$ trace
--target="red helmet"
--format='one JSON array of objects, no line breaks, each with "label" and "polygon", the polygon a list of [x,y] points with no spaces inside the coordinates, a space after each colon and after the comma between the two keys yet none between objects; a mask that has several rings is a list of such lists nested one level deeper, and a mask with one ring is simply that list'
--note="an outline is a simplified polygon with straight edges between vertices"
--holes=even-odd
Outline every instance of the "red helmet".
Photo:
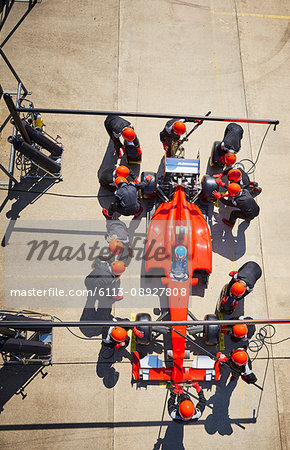
[{"label": "red helmet", "polygon": [[117,239],[113,239],[109,244],[109,248],[112,254],[114,255],[118,255],[121,251],[123,246],[121,242]]},{"label": "red helmet", "polygon": [[173,125],[173,129],[174,131],[177,135],[181,135],[185,133],[186,131],[186,127],[184,123],[185,122],[180,121],[176,121]]},{"label": "red helmet", "polygon": [[248,329],[246,325],[244,324],[236,324],[235,326],[234,324],[232,331],[233,331],[233,335],[237,338],[242,338],[246,336],[248,331]]},{"label": "red helmet", "polygon": [[125,340],[127,337],[127,333],[125,329],[121,327],[117,326],[116,328],[115,326],[111,333],[111,336],[115,341],[120,343],[121,342],[125,341]]},{"label": "red helmet", "polygon": [[116,260],[118,261],[115,261],[111,264],[112,270],[115,275],[119,275],[123,273],[125,271],[126,267],[123,261]]},{"label": "red helmet", "polygon": [[128,127],[127,127],[123,129],[122,134],[122,135],[125,140],[130,142],[134,140],[136,136],[135,132],[132,128]]},{"label": "red helmet", "polygon": [[185,400],[181,402],[179,406],[179,412],[180,416],[184,419],[191,419],[194,413],[195,409],[193,402],[190,400]]},{"label": "red helmet", "polygon": [[234,363],[239,366],[241,366],[245,365],[248,361],[248,357],[247,353],[244,350],[238,349],[232,353],[231,358]]},{"label": "red helmet", "polygon": [[125,165],[121,165],[116,168],[116,177],[122,177],[126,178],[129,174],[129,170],[128,167],[124,166]]},{"label": "red helmet", "polygon": [[232,285],[231,290],[231,294],[235,297],[239,297],[243,295],[245,293],[246,289],[246,284],[241,281],[237,281]]},{"label": "red helmet", "polygon": [[229,166],[235,164],[236,160],[236,154],[232,153],[227,153],[229,154],[225,154],[224,158],[225,164]]},{"label": "red helmet", "polygon": [[230,169],[228,173],[228,179],[233,182],[237,182],[241,180],[242,176],[242,174],[240,170],[236,169]]},{"label": "red helmet", "polygon": [[236,196],[241,192],[241,188],[239,184],[235,183],[230,183],[227,189],[229,194],[230,194],[231,197],[235,197]]},{"label": "red helmet", "polygon": [[127,179],[121,176],[118,176],[115,180],[115,185],[118,187],[119,184],[122,183],[127,183],[128,185],[128,183]]}]

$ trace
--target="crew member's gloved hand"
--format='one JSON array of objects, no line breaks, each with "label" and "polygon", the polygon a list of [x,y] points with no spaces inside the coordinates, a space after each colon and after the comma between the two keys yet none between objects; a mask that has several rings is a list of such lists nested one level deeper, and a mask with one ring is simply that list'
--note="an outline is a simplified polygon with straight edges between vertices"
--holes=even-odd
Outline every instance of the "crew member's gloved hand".
[{"label": "crew member's gloved hand", "polygon": [[218,185],[224,187],[225,185],[225,183],[219,178],[218,178],[215,180]]},{"label": "crew member's gloved hand", "polygon": [[124,347],[125,347],[126,343],[125,345],[125,341],[124,341],[120,343],[117,343],[114,348],[117,349]]},{"label": "crew member's gloved hand", "polygon": [[222,178],[223,177],[223,173],[219,173],[221,174],[215,174],[214,173],[213,178]]},{"label": "crew member's gloved hand", "polygon": [[144,336],[144,332],[141,331],[137,329],[137,327],[135,326],[132,331],[133,331],[136,336],[140,338],[143,338]]},{"label": "crew member's gloved hand", "polygon": [[229,360],[227,356],[220,352],[216,354],[216,356],[220,362],[227,362]]},{"label": "crew member's gloved hand", "polygon": [[202,388],[200,386],[197,382],[193,382],[195,383],[192,383],[193,387],[196,389],[197,393],[201,392]]},{"label": "crew member's gloved hand", "polygon": [[168,151],[168,147],[169,148],[167,143],[165,142],[163,142],[163,147],[166,152]]},{"label": "crew member's gloved hand", "polygon": [[145,176],[145,178],[149,183],[153,178],[153,176],[149,174],[150,175]]},{"label": "crew member's gloved hand", "polygon": [[136,151],[138,156],[142,155],[142,152],[140,146],[138,147],[136,147]]},{"label": "crew member's gloved hand", "polygon": [[134,183],[139,184],[140,183],[137,177],[136,179],[135,177],[134,182]]},{"label": "crew member's gloved hand", "polygon": [[198,123],[196,124],[201,125],[203,122],[203,120],[196,119],[195,121],[194,119],[194,123]]},{"label": "crew member's gloved hand", "polygon": [[215,198],[220,199],[222,196],[222,194],[215,190],[212,192],[212,193]]},{"label": "crew member's gloved hand", "polygon": [[243,375],[242,378],[247,384],[251,384],[256,383],[257,379],[257,378],[254,373],[251,373],[247,375]]},{"label": "crew member's gloved hand", "polygon": [[173,388],[173,393],[178,394],[176,395],[180,395],[185,392],[184,391],[183,387],[179,384],[176,384],[174,390]]},{"label": "crew member's gloved hand", "polygon": [[237,271],[231,271],[229,274],[229,276],[233,276],[232,277],[239,272]]}]

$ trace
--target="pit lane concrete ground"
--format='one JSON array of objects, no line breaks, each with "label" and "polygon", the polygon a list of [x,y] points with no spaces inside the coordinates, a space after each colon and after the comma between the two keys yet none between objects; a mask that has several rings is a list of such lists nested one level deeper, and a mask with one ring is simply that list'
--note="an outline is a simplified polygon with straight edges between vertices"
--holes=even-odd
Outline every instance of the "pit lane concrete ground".
[{"label": "pit lane concrete ground", "polygon": [[[36,6],[3,49],[28,89],[33,91],[31,98],[37,107],[193,114],[204,114],[210,110],[216,116],[280,119],[276,133],[270,128],[253,177],[264,188],[257,200],[261,208],[260,216],[247,227],[240,221],[231,232],[224,227],[216,210],[212,219],[213,253],[213,272],[204,295],[192,297],[191,310],[199,318],[214,311],[217,297],[229,271],[237,269],[249,259],[262,264],[263,276],[245,303],[245,313],[257,318],[289,317],[288,293],[289,217],[289,107],[289,3],[281,0],[259,2],[223,0],[147,0],[66,1],[44,0]],[[26,396],[23,400],[18,390],[34,374],[29,368],[1,369],[1,449],[116,449],[123,448],[158,449],[225,448],[287,449],[289,445],[289,346],[287,341],[270,348],[270,359],[262,399],[258,390],[239,381],[234,390],[217,386],[204,387],[208,404],[202,418],[196,424],[183,426],[173,423],[164,409],[167,390],[160,386],[137,387],[131,385],[130,354],[125,352],[114,365],[118,378],[108,364],[98,363],[100,341],[85,341],[75,338],[64,329],[54,331],[53,367],[48,367],[45,379],[39,374],[25,387]],[[23,297],[14,302],[5,299],[5,285],[41,288],[85,289],[84,279],[91,269],[91,262],[86,260],[72,268],[58,261],[35,264],[32,271],[24,263],[28,239],[42,239],[45,228],[47,238],[64,235],[66,245],[75,243],[73,230],[81,233],[81,242],[90,235],[93,242],[104,227],[100,203],[105,199],[94,197],[99,191],[96,175],[108,145],[108,137],[103,126],[104,117],[44,115],[48,133],[61,136],[65,149],[63,161],[63,182],[52,187],[48,192],[92,197],[88,198],[43,196],[33,203],[26,193],[8,202],[1,213],[1,232],[6,235],[6,246],[1,253],[3,276],[1,299],[4,308],[29,308],[58,316],[63,320],[93,319],[97,317],[92,301],[85,296],[62,299],[56,296],[36,299],[38,303]],[[156,170],[163,154],[158,135],[166,120],[132,118],[144,151],[141,170]],[[124,318],[141,311],[149,311],[154,319],[153,306],[159,306],[158,297],[136,298],[130,288],[139,287],[140,261],[130,266],[120,285],[129,292],[124,301],[113,305],[112,314]],[[221,123],[204,123],[186,145],[186,157],[194,157],[200,151],[201,173],[205,173],[212,142],[222,138],[225,125]],[[240,158],[255,160],[266,125],[245,125]],[[25,11],[27,4],[16,3],[3,29],[2,40]],[[261,385],[265,373],[267,352],[263,349],[253,365]],[[9,146],[6,140],[12,129],[7,126],[1,138],[1,162],[7,166]],[[1,64],[1,83],[4,89],[16,89],[16,84],[5,66]],[[276,326],[275,342],[289,336],[289,325]],[[8,114],[2,98],[1,103],[1,123]],[[99,334],[95,331],[74,330],[81,336]],[[144,230],[144,217],[135,232],[140,233]],[[90,302],[91,308],[87,317],[82,311]],[[11,259],[16,269],[12,272]]]}]

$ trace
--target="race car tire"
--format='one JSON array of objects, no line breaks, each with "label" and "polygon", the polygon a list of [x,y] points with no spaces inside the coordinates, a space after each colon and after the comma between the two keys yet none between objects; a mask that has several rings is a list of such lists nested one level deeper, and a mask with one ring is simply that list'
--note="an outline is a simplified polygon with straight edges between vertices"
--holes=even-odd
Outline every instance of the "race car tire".
[{"label": "race car tire", "polygon": [[[136,336],[135,338],[137,343],[141,345],[149,345],[152,339],[152,327],[150,326],[141,325],[136,327],[138,330],[144,332],[144,337],[140,338]],[[150,314],[146,313],[138,313],[136,316],[136,321],[142,321],[146,322],[147,321],[151,321],[151,318]]]},{"label": "race car tire", "polygon": [[[208,345],[212,346],[217,345],[219,338],[219,334],[220,330],[218,325],[214,325],[206,324],[208,325],[204,325],[204,335],[203,337],[206,345]],[[218,320],[216,316],[213,314],[207,314],[204,318],[204,320],[212,321],[217,320]]]},{"label": "race car tire", "polygon": [[202,189],[200,196],[202,201],[207,202],[215,202],[216,198],[212,194],[214,190],[219,190],[219,187],[215,180],[215,178],[207,174],[205,175],[204,175],[201,181]]}]

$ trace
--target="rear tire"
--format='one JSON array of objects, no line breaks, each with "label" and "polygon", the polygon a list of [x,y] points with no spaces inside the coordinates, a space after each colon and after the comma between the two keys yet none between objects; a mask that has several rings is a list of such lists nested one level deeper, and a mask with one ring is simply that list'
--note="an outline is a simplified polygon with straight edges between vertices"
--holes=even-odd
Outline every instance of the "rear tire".
[{"label": "rear tire", "polygon": [[[141,345],[149,345],[152,339],[152,327],[150,326],[141,325],[136,327],[138,330],[144,332],[144,337],[140,338],[136,336],[136,342]],[[146,313],[138,313],[136,316],[136,321],[142,321],[146,322],[147,321],[151,321],[151,317],[150,314]]]},{"label": "rear tire", "polygon": [[[209,325],[204,325],[204,340],[206,345],[214,346],[217,345],[219,338],[219,334],[220,330],[218,325],[213,325],[207,324]],[[213,321],[218,320],[215,314],[207,314],[204,318],[204,320]]]}]

